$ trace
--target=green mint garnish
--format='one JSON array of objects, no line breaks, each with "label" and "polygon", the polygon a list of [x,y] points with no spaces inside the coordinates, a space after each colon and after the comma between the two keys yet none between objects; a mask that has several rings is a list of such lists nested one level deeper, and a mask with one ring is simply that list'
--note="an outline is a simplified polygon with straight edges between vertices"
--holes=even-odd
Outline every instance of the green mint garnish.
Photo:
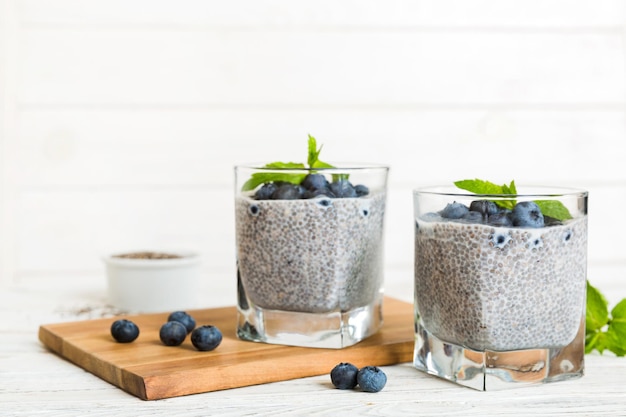
[{"label": "green mint garnish", "polygon": [[471,192],[477,194],[516,194],[516,190],[515,185],[513,180],[510,185],[498,185],[494,183],[487,181],[476,179],[471,180],[461,180],[454,183],[457,187]]},{"label": "green mint garnish", "polygon": [[[307,174],[303,173],[301,174],[274,172],[260,172],[252,175],[250,179],[243,184],[242,191],[252,191],[260,185],[271,182],[287,182],[298,185],[303,181]],[[322,147],[317,148],[316,138],[308,134],[308,155],[307,162],[309,168],[333,168],[335,167],[318,159],[321,152]],[[275,162],[264,165],[264,168],[285,169],[306,169],[306,164],[289,162]],[[333,180],[342,179],[347,179],[347,175],[339,174],[333,174]]]},{"label": "green mint garnish", "polygon": [[[299,174],[275,172],[259,172],[252,175],[250,179],[246,181],[242,187],[242,191],[248,191],[253,190],[260,185],[269,182],[281,181],[282,182],[288,182],[299,185],[306,175],[304,174]],[[298,163],[289,163],[276,162],[264,165],[265,168],[290,169],[303,169],[305,168],[304,164]]]},{"label": "green mint garnish", "polygon": [[[316,139],[309,134],[308,137],[308,164],[310,168],[319,168],[321,169],[336,168],[332,165],[319,160],[319,155],[322,149],[322,145],[317,149]],[[347,180],[349,176],[348,174],[332,174],[332,181]]]},{"label": "green mint garnish", "polygon": [[[477,194],[489,194],[512,195],[518,194],[513,180],[509,185],[498,185],[491,182],[478,179],[470,179],[453,182],[459,188]],[[535,200],[534,202],[538,205],[543,215],[561,221],[573,218],[569,211],[560,201],[554,200]],[[516,203],[515,199],[499,200],[493,201],[499,206],[508,209],[513,209]]]},{"label": "green mint garnish", "polygon": [[309,134],[308,137],[308,157],[307,161],[310,168],[335,168],[331,165],[326,163],[319,160],[319,154],[321,153],[322,147],[317,148],[316,139]]},{"label": "green mint garnish", "polygon": [[[454,182],[457,187],[475,194],[497,194],[502,195],[517,194],[517,193],[514,181],[511,181],[510,185],[498,185],[491,182],[478,179],[474,179],[472,180],[462,180]],[[515,199],[509,200],[498,200],[494,202],[501,207],[508,209],[512,209],[515,205]]]},{"label": "green mint garnish", "polygon": [[626,299],[622,299],[609,313],[607,300],[599,290],[594,287],[587,280],[586,330],[585,339],[585,353],[589,353],[595,350],[602,354],[606,349],[612,352],[617,356],[622,356],[626,355]]},{"label": "green mint garnish", "polygon": [[535,200],[534,202],[537,204],[541,211],[545,216],[551,217],[558,220],[564,220],[571,219],[572,217],[569,211],[560,201],[554,200]]}]

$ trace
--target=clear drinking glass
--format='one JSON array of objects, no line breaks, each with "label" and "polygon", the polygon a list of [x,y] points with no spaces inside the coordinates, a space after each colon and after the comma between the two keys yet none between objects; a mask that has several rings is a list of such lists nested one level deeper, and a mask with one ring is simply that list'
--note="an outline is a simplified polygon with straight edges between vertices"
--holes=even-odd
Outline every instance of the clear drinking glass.
[{"label": "clear drinking glass", "polygon": [[584,351],[587,251],[587,192],[582,190],[544,187],[518,188],[516,195],[469,194],[452,187],[429,187],[414,190],[415,238],[415,334],[414,366],[420,370],[477,390],[491,390],[515,387],[525,384],[550,382],[582,377],[584,369]]},{"label": "clear drinking glass", "polygon": [[[244,340],[308,347],[339,348],[350,346],[377,332],[382,325],[383,279],[383,239],[388,167],[373,165],[344,165],[340,168],[326,169],[279,169],[253,165],[235,167],[236,188],[235,207],[238,282],[238,337]],[[287,180],[297,184],[284,184]]]}]

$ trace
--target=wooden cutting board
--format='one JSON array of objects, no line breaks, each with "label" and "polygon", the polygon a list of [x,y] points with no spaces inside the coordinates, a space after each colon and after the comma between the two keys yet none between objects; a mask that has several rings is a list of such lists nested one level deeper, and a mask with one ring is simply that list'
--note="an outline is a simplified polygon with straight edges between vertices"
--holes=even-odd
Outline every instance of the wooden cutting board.
[{"label": "wooden cutting board", "polygon": [[386,297],[383,304],[384,326],[378,333],[355,345],[342,349],[303,348],[242,341],[236,337],[236,307],[229,307],[187,311],[195,318],[198,325],[213,324],[223,332],[223,341],[214,351],[202,352],[195,350],[188,336],[181,346],[169,347],[161,343],[158,334],[169,313],[126,316],[140,327],[140,335],[133,343],[125,344],[115,342],[110,334],[111,323],[120,317],[43,325],[39,328],[39,338],[43,344],[62,357],[122,389],[144,400],[152,400],[293,379],[330,373],[331,369],[340,362],[350,362],[359,367],[370,365],[380,366],[412,361],[414,341],[412,304]]}]

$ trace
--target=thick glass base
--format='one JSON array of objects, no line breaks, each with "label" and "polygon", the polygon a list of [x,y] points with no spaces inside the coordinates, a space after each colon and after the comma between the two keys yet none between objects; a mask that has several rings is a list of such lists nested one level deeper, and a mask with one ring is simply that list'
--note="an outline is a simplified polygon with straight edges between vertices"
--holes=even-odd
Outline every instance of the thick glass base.
[{"label": "thick glass base", "polygon": [[382,311],[382,296],[370,305],[343,312],[338,311],[326,313],[307,313],[264,309],[247,302],[238,306],[238,317],[237,336],[242,340],[294,346],[321,348],[343,348],[353,345],[377,332],[381,327],[383,322]]},{"label": "thick glass base", "polygon": [[417,369],[473,389],[487,391],[514,388],[531,384],[552,382],[578,378],[584,374],[584,320],[574,340],[568,346],[557,348],[531,349],[501,352],[497,351],[476,351],[440,340],[425,329],[419,322],[416,326],[416,335],[414,355],[414,365]]}]

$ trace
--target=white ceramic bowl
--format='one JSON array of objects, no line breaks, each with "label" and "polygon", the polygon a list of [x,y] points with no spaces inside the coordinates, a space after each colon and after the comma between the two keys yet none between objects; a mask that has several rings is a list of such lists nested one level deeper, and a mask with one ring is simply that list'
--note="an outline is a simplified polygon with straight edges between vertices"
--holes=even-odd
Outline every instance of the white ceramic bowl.
[{"label": "white ceramic bowl", "polygon": [[[117,308],[130,312],[164,312],[189,309],[198,307],[200,276],[200,259],[198,253],[186,251],[142,251],[121,252],[109,255],[104,257],[108,283],[108,295],[110,303]],[[136,254],[137,253],[164,253],[179,256],[175,258],[160,259],[120,257],[120,255]]]}]

